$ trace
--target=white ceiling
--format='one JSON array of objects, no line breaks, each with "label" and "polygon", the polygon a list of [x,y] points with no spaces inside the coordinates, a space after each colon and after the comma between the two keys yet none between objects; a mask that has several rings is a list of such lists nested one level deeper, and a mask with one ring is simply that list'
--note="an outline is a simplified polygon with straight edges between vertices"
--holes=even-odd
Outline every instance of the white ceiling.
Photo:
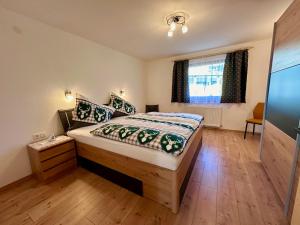
[{"label": "white ceiling", "polygon": [[[192,52],[271,37],[273,24],[293,0],[0,0],[0,4],[4,7],[58,28],[68,32],[73,33],[120,51],[144,59],[151,59]],[[185,11],[191,16],[188,22],[189,32],[184,35],[178,31],[173,38],[167,38],[167,32],[168,28],[165,21],[165,16],[176,11]]]}]

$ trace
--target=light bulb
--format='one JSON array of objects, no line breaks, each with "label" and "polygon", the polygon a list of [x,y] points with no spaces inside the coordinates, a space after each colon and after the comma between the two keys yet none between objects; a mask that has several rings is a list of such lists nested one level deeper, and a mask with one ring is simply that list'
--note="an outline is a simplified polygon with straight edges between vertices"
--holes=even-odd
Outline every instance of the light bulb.
[{"label": "light bulb", "polygon": [[170,26],[170,30],[173,31],[177,30],[176,29],[176,24],[173,20],[173,22],[171,22]]},{"label": "light bulb", "polygon": [[183,25],[182,28],[182,33],[184,34],[188,32],[188,28],[187,25]]},{"label": "light bulb", "polygon": [[173,37],[173,32],[174,31],[170,30],[168,32],[168,37]]},{"label": "light bulb", "polygon": [[67,101],[69,102],[73,100],[75,98],[71,95],[67,95],[66,98]]}]

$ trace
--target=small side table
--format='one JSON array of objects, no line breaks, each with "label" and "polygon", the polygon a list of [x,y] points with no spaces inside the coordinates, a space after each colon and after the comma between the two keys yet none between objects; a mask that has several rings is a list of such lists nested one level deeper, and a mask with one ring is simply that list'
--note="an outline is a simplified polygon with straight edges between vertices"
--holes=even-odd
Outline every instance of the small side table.
[{"label": "small side table", "polygon": [[58,136],[55,140],[51,141],[45,140],[34,143],[28,145],[28,151],[32,169],[33,173],[37,176],[38,179],[44,181],[56,176],[56,175],[60,174],[65,171],[77,167],[76,154],[75,141],[73,138],[66,136]]},{"label": "small side table", "polygon": [[145,109],[146,113],[151,112],[159,112],[159,105],[146,105],[146,111]]}]

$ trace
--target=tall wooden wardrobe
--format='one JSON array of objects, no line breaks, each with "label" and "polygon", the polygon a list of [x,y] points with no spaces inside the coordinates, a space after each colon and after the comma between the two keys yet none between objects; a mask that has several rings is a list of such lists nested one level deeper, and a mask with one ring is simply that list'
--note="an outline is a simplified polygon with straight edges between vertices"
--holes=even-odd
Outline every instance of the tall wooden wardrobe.
[{"label": "tall wooden wardrobe", "polygon": [[290,218],[292,213],[300,173],[299,148],[299,135],[297,129],[299,127],[300,113],[300,0],[295,0],[276,23],[274,27],[273,44],[269,79],[267,91],[266,105],[264,127],[261,142],[261,159],[265,169],[279,197],[286,215]]}]

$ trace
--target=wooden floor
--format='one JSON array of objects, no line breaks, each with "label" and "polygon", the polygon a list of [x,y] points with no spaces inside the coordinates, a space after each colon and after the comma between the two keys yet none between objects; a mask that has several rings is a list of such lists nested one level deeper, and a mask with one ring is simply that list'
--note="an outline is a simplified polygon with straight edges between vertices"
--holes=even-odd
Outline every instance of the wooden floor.
[{"label": "wooden floor", "polygon": [[80,224],[84,225],[105,224],[116,224],[137,225],[141,224],[190,225],[279,225],[286,224],[282,214],[278,199],[258,159],[259,137],[250,135],[244,141],[241,133],[227,131],[205,130],[203,147],[199,155],[182,204],[178,215],[174,215],[167,209],[158,204],[134,194],[100,177],[80,168],[73,172],[47,185],[38,184],[36,180],[30,180],[0,194],[0,224],[8,225],[13,224],[19,225],[24,224]]}]

